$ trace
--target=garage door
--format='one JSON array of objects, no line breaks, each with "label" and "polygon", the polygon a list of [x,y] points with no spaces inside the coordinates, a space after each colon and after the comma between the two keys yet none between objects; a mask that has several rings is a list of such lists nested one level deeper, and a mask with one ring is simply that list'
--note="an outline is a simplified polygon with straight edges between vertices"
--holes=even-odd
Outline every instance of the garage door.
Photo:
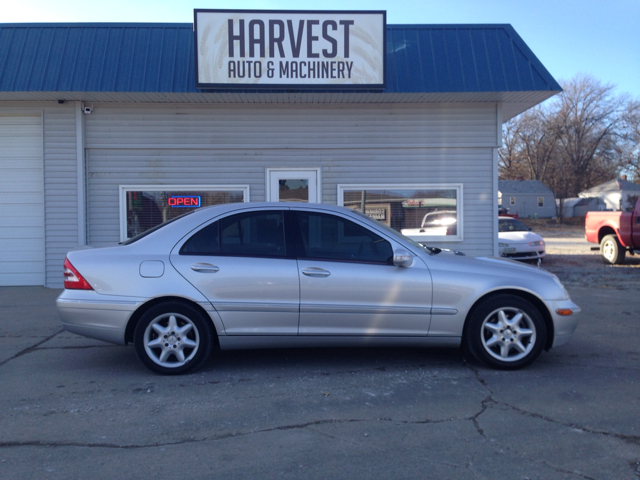
[{"label": "garage door", "polygon": [[25,115],[0,114],[0,286],[45,285],[44,218],[43,141],[42,118],[41,114]]}]

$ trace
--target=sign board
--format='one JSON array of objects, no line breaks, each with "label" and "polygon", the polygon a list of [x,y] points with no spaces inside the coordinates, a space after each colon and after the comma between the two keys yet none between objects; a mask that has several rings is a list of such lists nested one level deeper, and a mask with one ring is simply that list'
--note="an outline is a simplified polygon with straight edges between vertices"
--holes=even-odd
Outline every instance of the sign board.
[{"label": "sign board", "polygon": [[358,88],[381,89],[385,88],[386,11],[333,11],[211,10],[195,9],[194,16],[196,87],[203,89],[255,88],[350,89]]},{"label": "sign board", "polygon": [[201,206],[201,196],[184,196],[169,196],[167,202],[170,207],[176,208],[183,208],[187,207],[192,208],[196,208]]},{"label": "sign board", "polygon": [[384,208],[366,208],[366,215],[367,215],[377,220],[381,221],[385,221],[387,216],[387,210]]}]

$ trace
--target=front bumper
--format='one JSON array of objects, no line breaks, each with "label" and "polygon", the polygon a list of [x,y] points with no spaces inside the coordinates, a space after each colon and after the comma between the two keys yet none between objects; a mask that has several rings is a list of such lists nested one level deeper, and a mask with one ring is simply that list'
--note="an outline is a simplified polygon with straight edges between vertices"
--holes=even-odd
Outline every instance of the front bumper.
[{"label": "front bumper", "polygon": [[[547,305],[549,306],[554,326],[554,338],[552,348],[568,344],[578,324],[578,315],[581,311],[580,307],[574,303],[569,299],[564,300],[547,301]],[[561,315],[557,313],[560,310],[570,310],[574,313],[570,315]]]},{"label": "front bumper", "polygon": [[546,254],[545,246],[531,246],[527,245],[512,245],[514,246],[500,248],[499,252],[501,257],[516,260],[535,260],[539,258],[544,258]]}]

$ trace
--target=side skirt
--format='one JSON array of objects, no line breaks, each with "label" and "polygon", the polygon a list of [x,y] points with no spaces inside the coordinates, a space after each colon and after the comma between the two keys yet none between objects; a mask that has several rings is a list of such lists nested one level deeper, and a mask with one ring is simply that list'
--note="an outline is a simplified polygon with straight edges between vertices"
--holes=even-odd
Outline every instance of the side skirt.
[{"label": "side skirt", "polygon": [[222,335],[218,337],[221,350],[255,349],[274,348],[298,348],[321,347],[424,347],[459,347],[461,343],[461,337],[393,337],[349,336],[250,336],[243,335],[229,336]]}]

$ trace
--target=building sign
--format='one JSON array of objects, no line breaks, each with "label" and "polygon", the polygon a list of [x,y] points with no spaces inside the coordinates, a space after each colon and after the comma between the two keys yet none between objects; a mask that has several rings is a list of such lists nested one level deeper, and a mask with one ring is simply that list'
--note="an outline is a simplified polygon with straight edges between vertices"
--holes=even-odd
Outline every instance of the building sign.
[{"label": "building sign", "polygon": [[201,196],[169,196],[168,199],[168,205],[171,207],[182,207],[182,208],[186,207],[195,208],[200,207],[201,203]]},{"label": "building sign", "polygon": [[377,220],[381,221],[385,221],[387,218],[387,210],[384,208],[370,208],[372,209],[367,208],[365,214]]},{"label": "building sign", "polygon": [[281,11],[207,10],[195,9],[194,15],[195,52],[196,58],[196,87],[201,88],[343,88],[385,88],[385,53],[386,11]]}]

